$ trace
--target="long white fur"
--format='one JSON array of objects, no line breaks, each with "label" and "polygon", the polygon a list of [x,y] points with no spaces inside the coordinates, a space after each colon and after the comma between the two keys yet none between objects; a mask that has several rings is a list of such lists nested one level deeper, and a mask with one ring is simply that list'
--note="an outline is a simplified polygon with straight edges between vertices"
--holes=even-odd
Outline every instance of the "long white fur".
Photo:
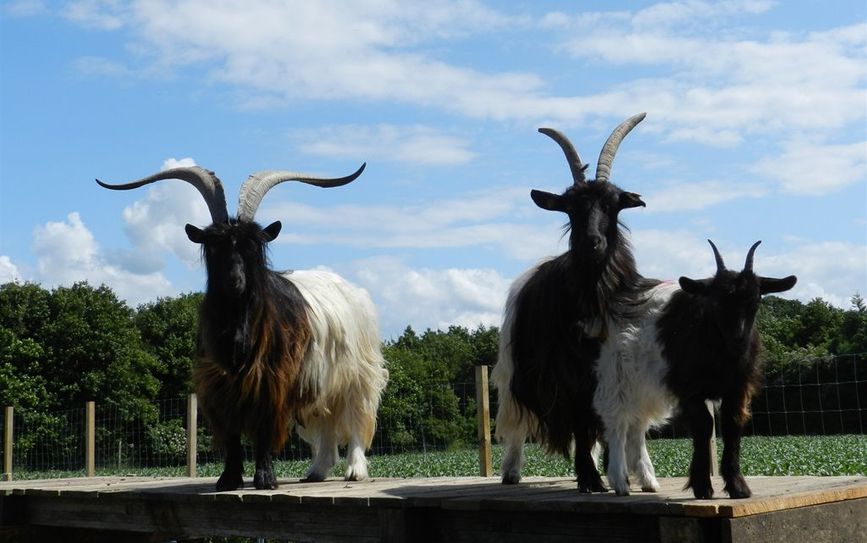
[{"label": "long white fur", "polygon": [[657,321],[663,308],[671,297],[679,288],[676,283],[663,283],[651,290],[638,317],[627,322],[609,321],[609,339],[603,343],[596,365],[597,384],[593,400],[594,409],[603,421],[609,452],[608,480],[618,495],[629,494],[629,475],[634,474],[643,491],[658,491],[659,487],[652,464],[646,449],[645,434],[649,428],[666,424],[678,402],[667,388],[664,381],[668,365],[661,352],[661,346],[657,340]]},{"label": "long white fur", "polygon": [[307,479],[320,480],[326,478],[338,460],[338,445],[347,445],[347,465],[345,476],[346,480],[361,480],[368,476],[365,452],[371,445],[376,426],[376,415],[382,392],[387,384],[388,374],[381,351],[376,309],[368,293],[362,288],[352,285],[334,273],[320,270],[289,272],[284,276],[297,286],[307,303],[312,336],[301,370],[299,389],[316,391],[316,396],[299,416],[298,434],[311,445],[314,457],[307,474]]}]

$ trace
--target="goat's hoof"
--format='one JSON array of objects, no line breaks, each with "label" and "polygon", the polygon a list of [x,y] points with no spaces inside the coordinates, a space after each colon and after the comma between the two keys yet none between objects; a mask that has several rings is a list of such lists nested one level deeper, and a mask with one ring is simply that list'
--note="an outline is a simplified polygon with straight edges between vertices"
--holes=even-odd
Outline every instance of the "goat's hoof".
[{"label": "goat's hoof", "polygon": [[520,474],[514,473],[505,473],[502,477],[502,484],[516,484],[520,482],[521,478]]},{"label": "goat's hoof", "polygon": [[216,488],[218,492],[235,490],[243,486],[243,477],[239,474],[229,474],[224,472],[217,481]]},{"label": "goat's hoof", "polygon": [[751,497],[751,491],[742,476],[737,476],[732,481],[728,482],[724,488],[724,491],[727,492],[731,499],[740,499]]},{"label": "goat's hoof", "polygon": [[326,475],[316,472],[311,472],[306,474],[304,478],[300,481],[305,483],[312,482],[321,482],[326,479]]},{"label": "goat's hoof", "polygon": [[615,494],[620,497],[624,496],[628,496],[630,495],[630,491],[627,489],[625,490],[615,490]]},{"label": "goat's hoof", "polygon": [[267,471],[257,471],[254,476],[254,488],[261,490],[269,490],[278,488],[278,484],[274,475],[273,472]]}]

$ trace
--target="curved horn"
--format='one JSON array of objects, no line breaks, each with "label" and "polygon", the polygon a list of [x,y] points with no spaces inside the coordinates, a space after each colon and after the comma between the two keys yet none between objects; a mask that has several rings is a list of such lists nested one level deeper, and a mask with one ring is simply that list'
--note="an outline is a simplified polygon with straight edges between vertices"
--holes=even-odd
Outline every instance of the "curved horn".
[{"label": "curved horn", "polygon": [[711,246],[713,250],[716,262],[717,272],[725,270],[725,265],[721,255],[714,243],[709,239],[707,241]]},{"label": "curved horn", "polygon": [[752,271],[754,254],[757,247],[761,242],[760,240],[755,242],[752,246],[748,252],[745,263],[744,271]]},{"label": "curved horn", "polygon": [[616,153],[622,141],[631,130],[646,117],[646,113],[639,113],[622,122],[611,134],[602,149],[598,160],[595,180],[605,182],[609,180],[611,166]]},{"label": "curved horn", "polygon": [[580,158],[570,140],[563,134],[555,129],[547,128],[538,128],[539,132],[548,136],[559,144],[565,155],[571,171],[573,179],[573,184],[581,184],[586,183],[584,171],[588,166],[582,163]]},{"label": "curved horn", "polygon": [[195,166],[169,169],[133,182],[115,185],[109,184],[96,179],[97,183],[102,187],[113,190],[131,190],[158,181],[168,179],[178,179],[188,182],[198,190],[204,198],[214,223],[228,222],[228,213],[224,191],[220,180],[211,171]]},{"label": "curved horn", "polygon": [[257,210],[265,194],[276,185],[286,181],[297,181],[325,188],[341,186],[349,183],[358,178],[366,167],[366,163],[363,163],[360,168],[351,175],[339,178],[328,178],[287,171],[277,170],[260,171],[253,174],[242,184],[239,195],[238,220],[248,222],[252,221]]}]

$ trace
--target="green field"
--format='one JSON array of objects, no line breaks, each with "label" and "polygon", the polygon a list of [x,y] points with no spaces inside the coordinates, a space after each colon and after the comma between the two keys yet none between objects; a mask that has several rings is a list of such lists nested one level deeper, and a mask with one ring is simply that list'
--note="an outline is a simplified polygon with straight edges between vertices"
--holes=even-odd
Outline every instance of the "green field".
[{"label": "green field", "polygon": [[[867,474],[867,436],[862,435],[826,436],[748,437],[743,439],[741,464],[745,475],[814,475],[821,476]],[[370,472],[372,477],[413,477],[468,476],[478,475],[478,452],[472,448],[464,450],[390,455],[374,455],[370,457]],[[691,453],[691,441],[687,439],[657,439],[648,441],[648,448],[658,476],[663,477],[686,476]],[[568,477],[573,476],[571,463],[560,457],[547,455],[536,445],[528,445],[526,449],[527,460],[523,473],[527,476],[545,476]],[[178,466],[166,468],[151,468],[97,469],[97,475],[152,476],[183,476],[186,468]],[[280,461],[274,463],[278,477],[285,478],[302,477],[308,466],[309,461]],[[15,479],[27,479],[83,476],[83,471],[67,472],[47,472],[14,470]],[[198,466],[198,474],[203,477],[219,475],[223,465],[212,463]],[[503,448],[495,445],[493,452],[495,469],[499,469]],[[342,461],[335,467],[334,476],[340,476],[343,469]],[[253,469],[252,463],[247,463],[246,476],[251,476]],[[720,441],[718,448],[720,453],[722,445]]]}]

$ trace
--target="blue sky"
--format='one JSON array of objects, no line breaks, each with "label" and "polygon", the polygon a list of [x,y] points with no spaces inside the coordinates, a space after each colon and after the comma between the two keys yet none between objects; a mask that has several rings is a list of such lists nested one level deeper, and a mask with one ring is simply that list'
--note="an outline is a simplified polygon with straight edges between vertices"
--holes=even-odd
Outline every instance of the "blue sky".
[{"label": "blue sky", "polygon": [[205,226],[210,220],[201,196],[185,183],[170,181],[124,194],[100,189],[92,179],[124,183],[172,166],[196,164],[215,171],[225,185],[230,212],[234,214],[239,186],[250,172],[275,168],[342,177],[367,161],[365,174],[349,186],[325,190],[293,182],[270,191],[256,217],[262,223],[280,219],[285,227],[271,249],[272,264],[279,269],[330,268],[370,291],[379,309],[384,338],[395,337],[408,323],[417,329],[498,324],[510,281],[541,258],[564,251],[563,216],[535,208],[528,195],[531,188],[561,192],[571,178],[560,148],[536,129],[546,125],[568,133],[584,161],[593,164],[606,137],[622,119],[644,110],[648,116],[624,142],[613,165],[612,182],[643,195],[648,207],[624,211],[641,273],[649,277],[709,276],[715,267],[706,239],[714,239],[731,267],[740,266],[752,241],[764,240],[756,256],[756,270],[765,276],[799,275],[798,285],[785,296],[807,301],[817,296],[846,309],[853,293],[867,294],[867,12],[864,1],[753,1],[596,2],[362,1],[10,1],[0,4],[0,281],[34,281],[50,287],[82,280],[107,284],[132,305],[204,287],[204,273],[197,249],[183,234],[185,222]]}]

